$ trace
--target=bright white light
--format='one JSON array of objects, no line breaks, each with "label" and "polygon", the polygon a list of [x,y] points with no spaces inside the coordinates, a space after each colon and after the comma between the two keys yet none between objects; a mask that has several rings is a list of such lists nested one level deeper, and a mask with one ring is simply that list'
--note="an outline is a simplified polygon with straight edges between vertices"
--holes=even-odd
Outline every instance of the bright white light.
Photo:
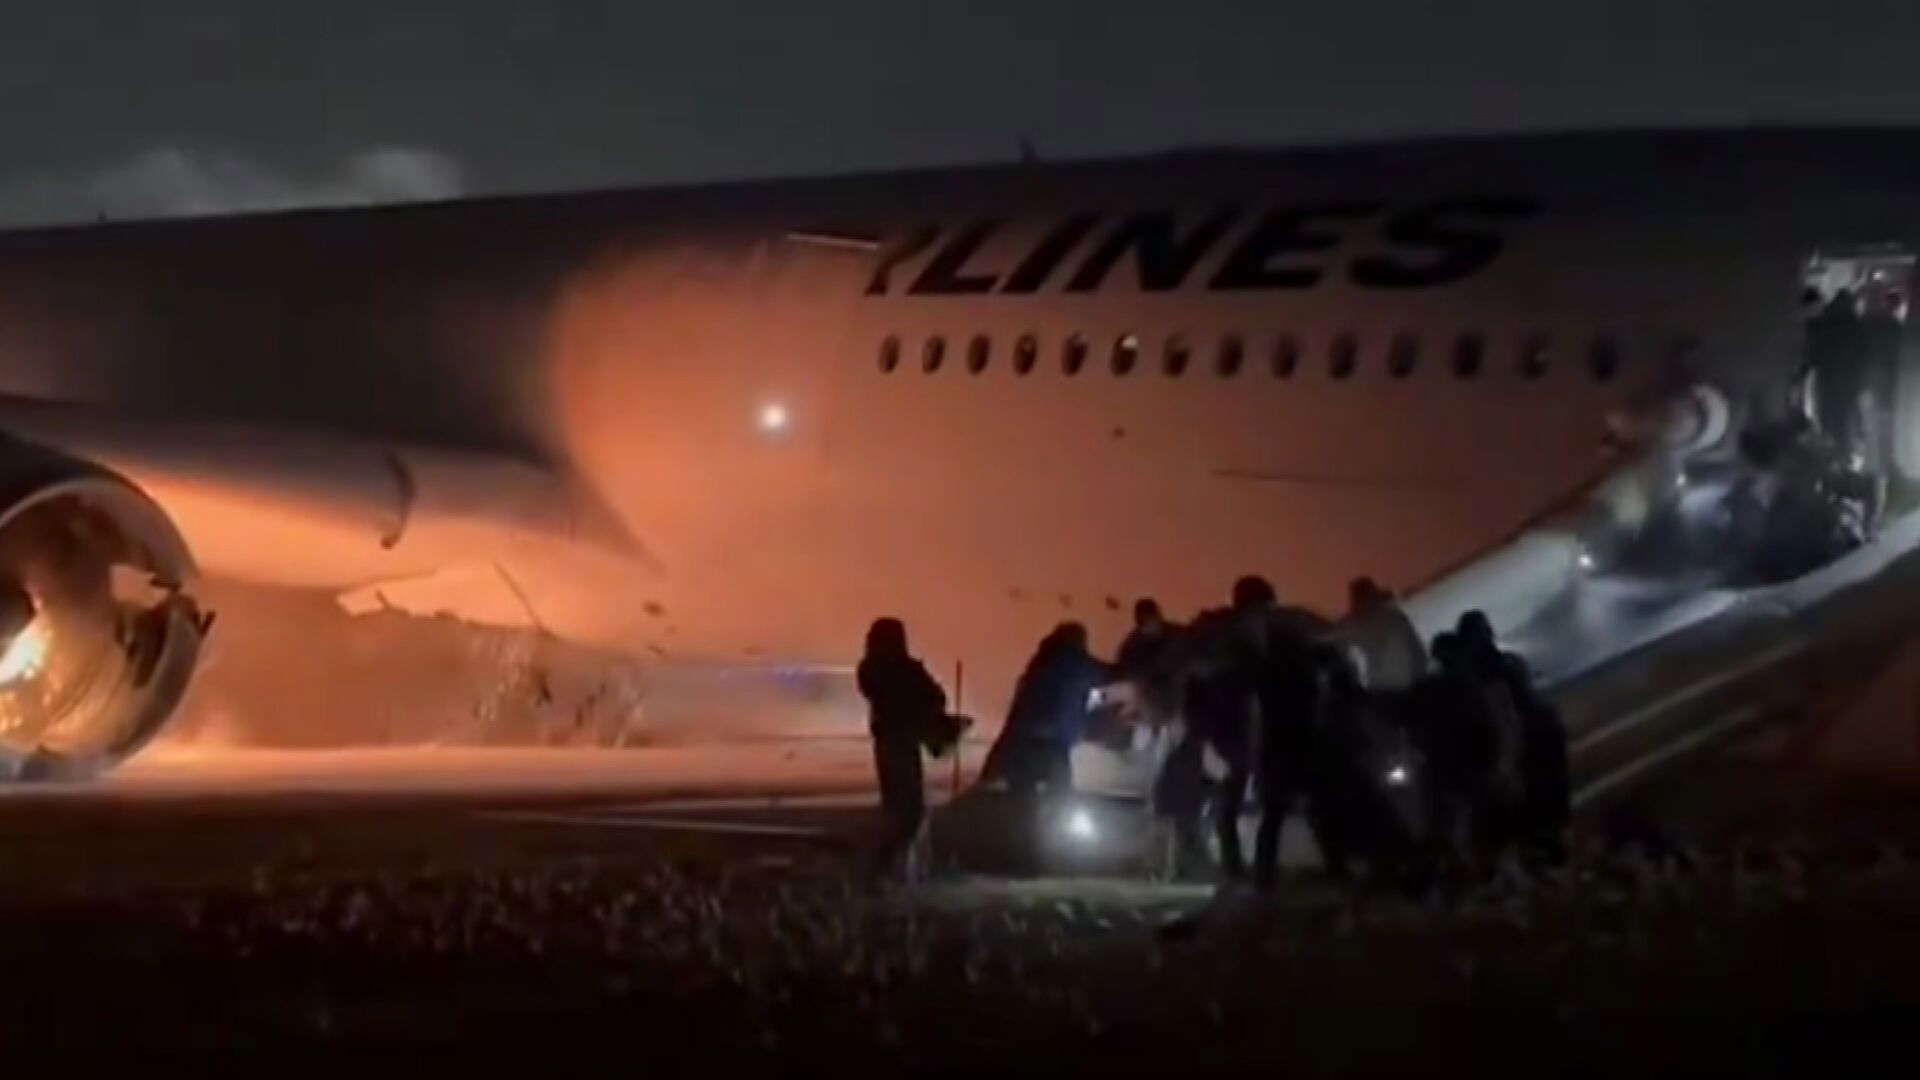
[{"label": "bright white light", "polygon": [[1090,842],[1097,837],[1097,829],[1092,815],[1085,807],[1076,807],[1069,812],[1064,823],[1067,835],[1078,842]]},{"label": "bright white light", "polygon": [[1578,557],[1579,566],[1584,570],[1593,570],[1597,564],[1591,553],[1583,552]]},{"label": "bright white light", "polygon": [[36,619],[14,636],[0,655],[0,685],[13,684],[38,673],[45,661],[47,646],[46,626],[44,620]]},{"label": "bright white light", "polygon": [[1388,784],[1395,787],[1404,786],[1410,781],[1410,774],[1405,764],[1396,764],[1386,773],[1386,779]]},{"label": "bright white light", "polygon": [[772,434],[782,432],[788,428],[791,418],[787,408],[783,403],[771,402],[762,406],[758,415],[758,426],[763,433]]}]

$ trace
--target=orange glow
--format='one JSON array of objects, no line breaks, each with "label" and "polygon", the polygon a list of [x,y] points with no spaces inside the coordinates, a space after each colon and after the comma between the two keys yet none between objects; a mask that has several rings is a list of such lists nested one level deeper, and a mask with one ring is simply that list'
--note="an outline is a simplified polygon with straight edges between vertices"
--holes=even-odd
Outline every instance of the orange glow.
[{"label": "orange glow", "polygon": [[0,654],[0,685],[13,684],[36,674],[42,669],[47,655],[48,637],[45,621],[37,618],[20,631]]}]

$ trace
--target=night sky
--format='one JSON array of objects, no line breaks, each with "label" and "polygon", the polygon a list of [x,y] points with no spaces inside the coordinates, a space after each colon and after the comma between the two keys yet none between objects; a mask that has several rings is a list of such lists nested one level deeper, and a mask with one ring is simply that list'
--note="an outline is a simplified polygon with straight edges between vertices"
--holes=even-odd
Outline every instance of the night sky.
[{"label": "night sky", "polygon": [[1024,135],[1046,156],[1065,157],[1199,143],[1308,141],[1384,135],[1605,125],[1779,122],[1920,123],[1920,5],[1907,2],[1798,2],[1363,0],[1299,3],[820,0],[528,3],[505,0],[169,0],[72,0],[6,16],[0,54],[7,161],[0,173],[0,220],[11,222],[212,210],[243,206],[569,188],[1011,158]]}]

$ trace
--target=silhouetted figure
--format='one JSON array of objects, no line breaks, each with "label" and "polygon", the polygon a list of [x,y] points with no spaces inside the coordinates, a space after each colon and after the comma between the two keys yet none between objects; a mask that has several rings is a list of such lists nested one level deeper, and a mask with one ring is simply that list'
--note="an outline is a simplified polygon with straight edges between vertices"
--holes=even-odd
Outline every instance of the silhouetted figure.
[{"label": "silhouetted figure", "polygon": [[[1293,620],[1282,617],[1273,588],[1264,578],[1247,575],[1235,583],[1231,608],[1224,623],[1214,675],[1201,702],[1205,710],[1204,736],[1226,766],[1227,774],[1217,792],[1214,823],[1222,873],[1229,880],[1245,880],[1247,869],[1240,837],[1240,823],[1251,784],[1259,777],[1263,812],[1256,844],[1256,865],[1268,882],[1277,863],[1278,829],[1300,793],[1301,744],[1295,736],[1302,722],[1310,726],[1312,718],[1299,715],[1298,657],[1291,646],[1302,639]],[[1270,829],[1274,857],[1262,860]]]},{"label": "silhouetted figure", "polygon": [[1393,602],[1392,594],[1370,577],[1363,576],[1353,579],[1348,585],[1349,616],[1363,616]]},{"label": "silhouetted figure", "polygon": [[1459,618],[1456,627],[1489,740],[1490,756],[1475,817],[1476,832],[1482,849],[1492,852],[1504,851],[1517,837],[1522,791],[1521,760],[1522,735],[1521,704],[1516,687],[1524,680],[1514,679],[1508,669],[1512,658],[1500,650],[1490,623],[1482,611],[1469,611]]},{"label": "silhouetted figure", "polygon": [[1520,827],[1522,844],[1530,857],[1553,865],[1566,858],[1566,840],[1571,818],[1571,782],[1568,737],[1557,708],[1536,693],[1523,714],[1523,791]]},{"label": "silhouetted figure", "polygon": [[1174,627],[1165,617],[1157,601],[1144,597],[1136,602],[1133,609],[1133,624],[1115,656],[1115,673],[1120,677],[1142,682],[1164,677],[1167,672],[1167,662],[1174,635]]},{"label": "silhouetted figure", "polygon": [[898,619],[884,618],[874,621],[867,635],[865,653],[857,669],[857,685],[869,705],[876,769],[887,832],[881,853],[882,866],[898,869],[903,861],[910,876],[916,869],[912,856],[925,816],[921,744],[928,727],[946,716],[946,694],[920,661],[910,654],[904,625]]},{"label": "silhouetted figure", "polygon": [[[1277,839],[1291,805],[1301,805],[1327,871],[1335,877],[1349,877],[1354,860],[1368,852],[1365,782],[1361,769],[1365,757],[1361,724],[1370,699],[1344,649],[1323,649],[1281,658],[1275,673],[1294,680],[1302,673],[1284,674],[1286,665],[1307,664],[1315,685],[1297,684],[1290,689],[1266,684],[1262,699],[1262,719],[1271,746],[1263,757],[1263,816],[1256,851],[1256,878],[1262,878],[1262,849]],[[1272,785],[1273,797],[1266,795],[1267,785]]]},{"label": "silhouetted figure", "polygon": [[1865,305],[1860,325],[1863,373],[1861,453],[1866,471],[1870,474],[1866,512],[1869,522],[1878,518],[1886,499],[1886,479],[1893,468],[1893,425],[1897,419],[1894,410],[1905,339],[1905,327],[1895,310],[1896,298],[1882,291],[1873,294]]},{"label": "silhouetted figure", "polygon": [[[1211,748],[1233,769],[1238,759],[1242,794],[1251,768],[1244,763],[1252,726],[1255,622],[1242,613],[1264,611],[1271,606],[1272,588],[1257,579],[1244,579],[1235,589],[1236,607],[1206,609],[1174,634],[1167,647],[1166,663],[1171,673],[1171,688],[1178,706],[1167,737],[1169,747],[1151,787],[1154,810],[1160,826],[1170,832],[1174,876],[1188,876],[1206,863],[1201,823],[1210,786],[1206,774],[1206,751]],[[1231,850],[1236,856],[1239,850],[1236,830]],[[1238,804],[1232,809],[1237,824]]]},{"label": "silhouetted figure", "polygon": [[1135,697],[1135,715],[1130,719],[1144,726],[1157,739],[1163,735],[1179,711],[1180,679],[1176,644],[1180,629],[1166,619],[1156,601],[1142,598],[1135,604],[1133,627],[1121,644],[1114,667],[1114,676],[1132,685]]},{"label": "silhouetted figure", "polygon": [[1489,816],[1487,836],[1498,846],[1519,844],[1528,855],[1556,862],[1563,854],[1564,835],[1570,816],[1570,772],[1566,734],[1557,710],[1535,687],[1530,670],[1523,659],[1500,649],[1485,614],[1475,611],[1462,616],[1457,630],[1488,711],[1493,739],[1492,788],[1484,810]]},{"label": "silhouetted figure", "polygon": [[1172,876],[1187,877],[1199,872],[1207,861],[1201,826],[1209,786],[1204,765],[1211,729],[1229,722],[1232,696],[1225,661],[1231,654],[1231,616],[1225,609],[1208,609],[1178,630],[1169,647],[1170,689],[1175,705],[1164,738],[1167,747],[1151,785],[1151,802],[1158,827],[1169,833]]},{"label": "silhouetted figure", "polygon": [[1271,619],[1265,633],[1257,684],[1258,724],[1255,760],[1262,812],[1256,836],[1254,874],[1257,885],[1271,888],[1277,875],[1279,843],[1287,816],[1303,810],[1332,871],[1343,873],[1355,841],[1354,749],[1355,714],[1367,697],[1355,670],[1338,651],[1324,647],[1316,639],[1317,626],[1282,609]]},{"label": "silhouetted figure", "polygon": [[1855,294],[1840,289],[1807,325],[1808,362],[1813,372],[1817,421],[1820,429],[1844,459],[1861,452],[1861,424],[1863,400],[1869,387],[1868,349]]},{"label": "silhouetted figure", "polygon": [[1415,853],[1416,830],[1425,820],[1424,808],[1418,802],[1427,780],[1407,733],[1390,711],[1400,704],[1395,696],[1374,694],[1361,685],[1356,673],[1339,652],[1327,649],[1321,656],[1322,695],[1305,778],[1307,817],[1329,871],[1336,876],[1349,876],[1355,861],[1364,861],[1379,879],[1395,879]]},{"label": "silhouetted figure", "polygon": [[1455,631],[1438,634],[1432,645],[1433,668],[1416,686],[1409,700],[1412,733],[1426,763],[1429,845],[1436,860],[1446,866],[1464,862],[1473,846],[1477,820],[1495,753],[1483,699],[1470,663],[1467,645]]},{"label": "silhouetted figure", "polygon": [[1072,622],[1059,625],[1043,640],[1018,681],[1008,718],[984,765],[981,779],[1004,782],[1011,791],[1020,793],[1072,789],[1071,752],[1087,730],[1091,692],[1106,681],[1107,667],[1091,655],[1085,626]]},{"label": "silhouetted figure", "polygon": [[1391,594],[1370,578],[1360,577],[1349,584],[1349,611],[1327,636],[1329,643],[1344,652],[1361,685],[1373,692],[1407,692],[1426,670],[1426,646]]}]

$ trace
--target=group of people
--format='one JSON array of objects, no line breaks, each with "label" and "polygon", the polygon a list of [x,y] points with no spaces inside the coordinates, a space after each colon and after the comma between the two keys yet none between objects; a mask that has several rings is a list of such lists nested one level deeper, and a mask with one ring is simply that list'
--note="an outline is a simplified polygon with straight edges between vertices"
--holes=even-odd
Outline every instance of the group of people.
[{"label": "group of people", "polygon": [[[1174,875],[1192,876],[1211,863],[1224,878],[1270,885],[1277,879],[1281,833],[1289,816],[1302,815],[1332,873],[1429,874],[1514,852],[1545,861],[1559,858],[1570,808],[1566,738],[1555,709],[1536,691],[1523,661],[1499,648],[1488,619],[1474,611],[1432,643],[1430,658],[1356,648],[1371,624],[1403,618],[1386,592],[1364,578],[1351,587],[1352,610],[1338,626],[1303,609],[1281,605],[1269,582],[1249,575],[1235,584],[1229,604],[1175,624],[1151,598],[1136,603],[1133,628],[1110,663],[1093,655],[1084,626],[1063,623],[1044,638],[1017,683],[1006,721],[977,782],[1021,795],[1072,788],[1072,748],[1085,739],[1115,736],[1150,753],[1154,763],[1151,797]],[[870,633],[858,685],[870,704],[877,768],[889,826],[889,859],[906,854],[921,826],[920,751],[929,745],[927,719],[947,712],[941,687],[907,651],[904,630],[896,620],[879,620]],[[1241,822],[1252,797],[1260,808],[1250,868],[1242,846]],[[1206,841],[1209,806],[1216,852],[1209,860]]]}]

